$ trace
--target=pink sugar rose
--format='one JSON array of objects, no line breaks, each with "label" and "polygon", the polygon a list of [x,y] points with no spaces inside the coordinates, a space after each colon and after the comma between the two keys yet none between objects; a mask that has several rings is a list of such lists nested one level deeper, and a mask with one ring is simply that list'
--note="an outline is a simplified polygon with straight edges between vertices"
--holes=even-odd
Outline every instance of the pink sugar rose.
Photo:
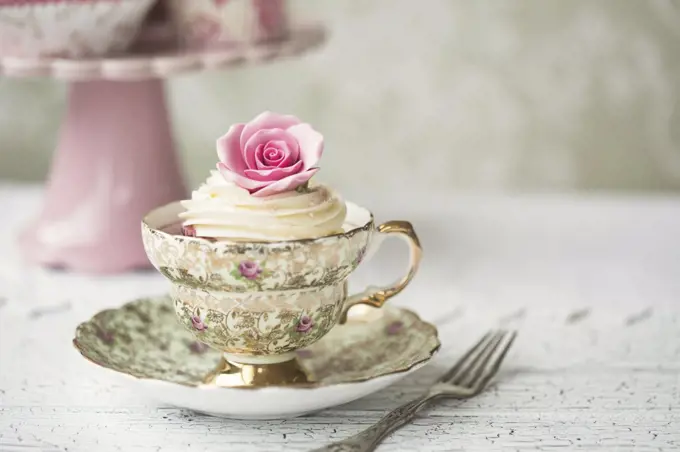
[{"label": "pink sugar rose", "polygon": [[317,164],[323,152],[323,136],[309,125],[292,116],[265,112],[246,124],[241,123],[233,125],[225,135],[217,140],[217,150],[220,162],[217,167],[225,179],[249,191],[253,196],[262,197],[292,190],[305,183],[318,171]]}]

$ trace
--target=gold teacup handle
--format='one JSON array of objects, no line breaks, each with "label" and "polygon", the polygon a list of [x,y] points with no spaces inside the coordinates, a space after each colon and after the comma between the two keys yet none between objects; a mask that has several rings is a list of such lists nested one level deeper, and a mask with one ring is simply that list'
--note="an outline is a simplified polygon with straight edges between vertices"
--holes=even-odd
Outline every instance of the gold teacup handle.
[{"label": "gold teacup handle", "polygon": [[409,265],[407,273],[393,284],[385,287],[368,286],[364,291],[348,297],[345,303],[339,322],[341,324],[346,322],[348,311],[354,306],[361,304],[365,304],[378,308],[383,306],[385,302],[402,291],[407,286],[414,276],[419,266],[422,255],[422,249],[419,240],[411,223],[407,221],[389,221],[378,226],[376,230],[378,234],[384,235],[377,242],[370,245],[375,253],[381,245],[383,240],[391,236],[399,237],[406,241],[409,246]]}]

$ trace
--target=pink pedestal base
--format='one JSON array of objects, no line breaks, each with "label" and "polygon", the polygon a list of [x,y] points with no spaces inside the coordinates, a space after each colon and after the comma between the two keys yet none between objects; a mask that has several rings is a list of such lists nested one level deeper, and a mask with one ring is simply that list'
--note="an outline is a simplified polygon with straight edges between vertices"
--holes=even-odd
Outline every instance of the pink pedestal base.
[{"label": "pink pedestal base", "polygon": [[116,82],[103,80],[71,83],[67,112],[62,128],[49,179],[42,212],[37,220],[21,237],[21,244],[30,260],[38,263],[92,273],[110,273],[150,266],[141,242],[140,223],[143,216],[154,207],[185,197],[186,193],[178,165],[165,104],[162,80],[153,80]]}]

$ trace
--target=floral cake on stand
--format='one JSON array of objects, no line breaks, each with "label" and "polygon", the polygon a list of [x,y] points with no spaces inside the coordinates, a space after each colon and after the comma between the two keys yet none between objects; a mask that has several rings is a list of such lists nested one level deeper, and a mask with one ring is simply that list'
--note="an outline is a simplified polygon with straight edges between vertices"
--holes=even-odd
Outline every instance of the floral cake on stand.
[{"label": "floral cake on stand", "polygon": [[186,47],[162,26],[163,20],[173,20],[164,26],[172,26],[176,19],[161,10],[154,10],[156,29],[142,29],[140,43],[123,54],[82,58],[54,57],[21,57],[0,54],[0,74],[11,77],[51,77],[69,82],[67,105],[47,183],[43,210],[21,236],[21,245],[28,260],[39,264],[91,273],[112,273],[150,266],[142,245],[139,222],[144,213],[155,207],[185,197],[186,190],[176,152],[165,99],[164,79],[176,74],[229,68],[297,55],[321,44],[325,39],[324,28],[318,25],[291,25],[282,39],[259,41],[240,41],[228,46]]}]

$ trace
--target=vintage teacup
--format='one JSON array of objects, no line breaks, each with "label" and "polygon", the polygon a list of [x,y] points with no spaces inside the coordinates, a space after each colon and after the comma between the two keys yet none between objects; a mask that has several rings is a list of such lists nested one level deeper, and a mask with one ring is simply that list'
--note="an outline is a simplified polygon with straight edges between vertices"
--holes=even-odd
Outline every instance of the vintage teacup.
[{"label": "vintage teacup", "polygon": [[[237,366],[250,365],[261,366],[289,362],[295,359],[295,351],[314,343],[330,331],[346,314],[349,308],[359,303],[380,307],[409,283],[417,270],[421,256],[420,244],[411,224],[404,221],[390,221],[376,227],[371,213],[366,209],[347,202],[347,216],[342,230],[336,234],[314,238],[285,241],[215,241],[181,235],[179,213],[184,210],[180,203],[172,203],[148,213],[142,224],[144,246],[151,262],[172,283],[171,294],[180,323],[194,334],[199,341],[223,352],[227,362]],[[406,274],[396,283],[388,287],[374,287],[352,296],[347,295],[347,278],[368,255],[375,251],[385,236],[394,235],[407,239],[410,249],[410,260]]]}]

